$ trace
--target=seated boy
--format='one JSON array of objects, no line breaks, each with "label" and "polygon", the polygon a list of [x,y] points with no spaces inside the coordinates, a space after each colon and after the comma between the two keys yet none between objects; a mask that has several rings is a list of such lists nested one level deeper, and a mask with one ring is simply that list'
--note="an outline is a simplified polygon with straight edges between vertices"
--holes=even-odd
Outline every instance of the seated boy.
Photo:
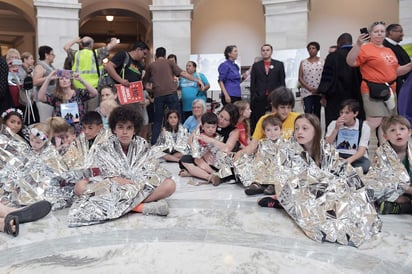
[{"label": "seated boy", "polygon": [[[272,113],[266,114],[261,117],[258,121],[250,143],[245,148],[241,150],[236,154],[235,159],[237,159],[242,153],[250,154],[255,152],[260,140],[266,137],[265,136],[262,125],[264,119],[269,116],[277,116],[282,122],[282,137],[285,139],[289,139],[293,132],[294,128],[294,122],[299,113],[291,112],[295,104],[295,98],[293,92],[289,89],[285,87],[280,87],[270,92],[270,98],[272,110]],[[254,194],[259,194],[264,192],[265,188],[259,184],[253,184],[248,187],[252,190],[247,190]]]},{"label": "seated boy", "polygon": [[213,166],[213,163],[209,163],[204,159],[214,159],[214,154],[211,150],[212,146],[203,141],[202,135],[212,138],[216,138],[217,134],[216,131],[217,129],[218,119],[217,115],[211,112],[207,112],[201,116],[201,124],[198,130],[193,131],[189,137],[188,142],[192,150],[192,155],[184,155],[181,159],[179,163],[182,171],[178,174],[183,177],[190,176],[198,177],[216,185],[220,184],[220,178],[212,173],[217,172],[217,168]]},{"label": "seated boy", "polygon": [[142,125],[142,117],[132,106],[124,105],[115,109],[109,119],[109,125],[113,135],[105,142],[97,145],[94,159],[91,177],[82,179],[76,183],[74,191],[79,197],[70,209],[69,216],[69,226],[78,226],[99,223],[120,217],[131,211],[140,212],[144,214],[154,214],[164,216],[168,215],[169,211],[167,203],[164,199],[174,193],[176,185],[172,179],[166,176],[159,165],[153,162],[158,160],[151,153],[149,146],[143,138],[136,136]]},{"label": "seated boy", "polygon": [[[377,171],[378,179],[381,183],[390,180],[386,186],[392,185],[394,189],[388,190],[394,192],[393,195],[386,195],[383,201],[378,200],[379,214],[412,214],[412,182],[411,178],[412,149],[412,145],[409,141],[411,136],[411,127],[409,121],[405,118],[399,115],[395,115],[384,119],[381,126],[384,134],[384,137],[387,141],[376,149],[376,161],[374,161],[373,168]],[[408,174],[410,176],[404,181],[404,186],[400,187],[402,178],[406,177],[399,172]],[[394,197],[388,201],[388,196]],[[393,154],[396,154],[396,158],[393,158]],[[387,164],[391,165],[388,170]]]},{"label": "seated boy", "polygon": [[[239,169],[239,173],[236,174],[244,185],[247,186],[247,181],[251,182],[251,180],[242,180],[242,177],[247,178],[252,174],[252,186],[245,189],[245,193],[248,195],[253,195],[263,193],[267,195],[271,195],[275,194],[274,184],[270,183],[272,166],[274,163],[274,159],[272,154],[274,141],[275,141],[282,135],[282,123],[280,119],[272,115],[268,115],[263,121],[262,125],[264,134],[265,134],[266,138],[259,140],[259,145],[253,153],[254,155],[253,159],[250,163],[250,169],[244,168]],[[242,161],[240,157],[239,162],[249,161],[249,158],[246,158]],[[270,171],[268,175],[266,171]]]},{"label": "seated boy", "polygon": [[81,123],[82,121],[82,133],[84,133],[85,137],[88,142],[89,149],[92,146],[95,140],[97,135],[101,132],[104,127],[101,115],[96,111],[88,111],[83,117]]},{"label": "seated boy", "polygon": [[360,109],[360,105],[358,101],[353,99],[349,99],[342,102],[340,109],[340,115],[338,119],[331,122],[328,126],[326,136],[326,142],[334,145],[339,152],[339,156],[347,160],[348,163],[355,167],[361,167],[365,175],[370,167],[370,161],[367,157],[367,150],[370,137],[370,128],[367,123],[357,119]]}]

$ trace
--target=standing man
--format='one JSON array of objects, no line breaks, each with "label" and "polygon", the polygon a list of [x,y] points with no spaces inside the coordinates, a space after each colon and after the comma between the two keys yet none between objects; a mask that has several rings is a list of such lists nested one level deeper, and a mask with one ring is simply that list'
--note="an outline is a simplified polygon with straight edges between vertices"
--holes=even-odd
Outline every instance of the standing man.
[{"label": "standing man", "polygon": [[[383,43],[384,46],[392,49],[398,60],[399,65],[404,65],[410,63],[411,59],[408,54],[399,44],[403,39],[404,34],[401,25],[397,24],[389,24],[386,29],[386,37]],[[410,72],[406,74],[397,77],[396,86],[396,93],[399,98],[399,92],[404,82],[410,74]]]},{"label": "standing man", "polygon": [[[134,44],[129,52],[125,51],[120,51],[105,65],[105,69],[107,72],[115,82],[117,84],[121,84],[125,86],[129,86],[129,83],[139,81],[141,81],[144,75],[144,60],[149,52],[149,47],[143,41],[139,41]],[[142,102],[133,104],[133,105],[143,117],[147,117],[146,110],[146,103]],[[143,125],[141,131],[139,135],[145,138],[147,134],[149,126],[148,127],[149,122],[148,119],[143,119]]]},{"label": "standing man", "polygon": [[364,120],[365,118],[360,90],[360,86],[362,78],[358,67],[350,67],[346,62],[346,57],[351,49],[352,47],[352,36],[348,33],[342,33],[337,40],[337,45],[338,49],[334,52],[330,53],[326,58],[324,65],[320,83],[318,87],[318,93],[321,94],[321,103],[325,108],[325,126],[327,127],[333,120],[337,120],[340,115],[339,111],[341,107],[342,102],[348,99],[356,99],[361,105],[358,118]]},{"label": "standing man", "polygon": [[[68,57],[73,59],[71,70],[76,72],[87,82],[92,86],[97,89],[98,85],[99,77],[102,69],[103,59],[109,56],[110,50],[114,48],[117,44],[117,38],[112,38],[110,42],[104,47],[94,50],[94,41],[90,36],[85,36],[82,38],[78,37],[69,42],[64,45],[64,49],[67,53]],[[98,105],[99,100],[97,95],[95,98],[88,101],[87,104],[87,110],[94,110]],[[74,79],[74,84],[75,88],[85,89],[84,85],[78,81]],[[75,43],[79,44],[80,50],[76,50],[70,49]]]},{"label": "standing man", "polygon": [[177,66],[177,64],[173,61],[166,59],[166,48],[160,47],[156,49],[154,62],[150,64],[145,75],[145,82],[151,84],[152,90],[152,94],[154,98],[154,115],[151,139],[151,145],[155,144],[160,133],[164,116],[164,108],[166,107],[170,110],[180,110],[179,101],[177,93],[177,86],[173,76],[179,77],[180,76],[192,81],[197,82],[199,86],[199,90],[204,91],[204,85],[201,79],[195,78],[191,75]]},{"label": "standing man", "polygon": [[272,59],[273,47],[269,44],[264,44],[261,48],[261,55],[263,60],[257,62],[252,65],[250,86],[251,100],[251,132],[253,132],[260,117],[264,115],[266,111],[271,109],[269,106],[268,97],[269,93],[281,86],[285,86],[285,72],[283,63],[277,60]]}]

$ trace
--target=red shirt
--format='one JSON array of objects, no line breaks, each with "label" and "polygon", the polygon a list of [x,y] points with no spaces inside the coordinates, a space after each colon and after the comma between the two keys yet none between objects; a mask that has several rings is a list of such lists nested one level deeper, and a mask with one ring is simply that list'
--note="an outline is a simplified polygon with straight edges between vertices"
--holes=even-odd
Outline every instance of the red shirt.
[{"label": "red shirt", "polygon": [[238,123],[236,126],[239,132],[239,139],[238,139],[241,145],[246,146],[247,146],[249,141],[249,137],[247,135],[245,125],[242,123]]}]

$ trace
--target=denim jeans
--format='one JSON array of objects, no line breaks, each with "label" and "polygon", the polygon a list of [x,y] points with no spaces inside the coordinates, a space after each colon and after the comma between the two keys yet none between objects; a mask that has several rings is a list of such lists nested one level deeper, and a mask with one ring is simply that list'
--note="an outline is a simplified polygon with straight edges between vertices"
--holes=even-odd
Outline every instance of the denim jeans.
[{"label": "denim jeans", "polygon": [[154,100],[154,113],[152,129],[151,144],[155,144],[157,140],[161,130],[164,117],[165,109],[166,106],[168,110],[175,110],[179,111],[180,106],[179,105],[179,101],[177,93],[173,94],[163,96],[155,97]]},{"label": "denim jeans", "polygon": [[321,106],[320,101],[321,97],[317,95],[310,95],[304,98],[303,97],[304,107],[304,112],[307,113],[311,113],[316,115],[319,119],[320,121],[321,110]]}]

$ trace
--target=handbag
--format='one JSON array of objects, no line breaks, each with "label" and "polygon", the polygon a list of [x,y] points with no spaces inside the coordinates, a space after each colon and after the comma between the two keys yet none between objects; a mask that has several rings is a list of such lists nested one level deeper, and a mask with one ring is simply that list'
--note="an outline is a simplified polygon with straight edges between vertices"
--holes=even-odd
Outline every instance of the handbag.
[{"label": "handbag", "polygon": [[[98,87],[99,91],[102,87],[107,86],[113,86],[115,85],[115,81],[113,79],[108,73],[104,68],[99,78]],[[122,79],[124,79],[124,76],[125,68],[129,62],[129,55],[126,51],[126,56],[124,60],[121,72],[120,71]]]},{"label": "handbag", "polygon": [[381,100],[385,101],[389,99],[392,91],[391,90],[390,86],[394,83],[395,80],[391,81],[392,82],[378,83],[372,82],[364,79],[364,80],[367,84],[369,89],[369,96],[374,99]]}]

